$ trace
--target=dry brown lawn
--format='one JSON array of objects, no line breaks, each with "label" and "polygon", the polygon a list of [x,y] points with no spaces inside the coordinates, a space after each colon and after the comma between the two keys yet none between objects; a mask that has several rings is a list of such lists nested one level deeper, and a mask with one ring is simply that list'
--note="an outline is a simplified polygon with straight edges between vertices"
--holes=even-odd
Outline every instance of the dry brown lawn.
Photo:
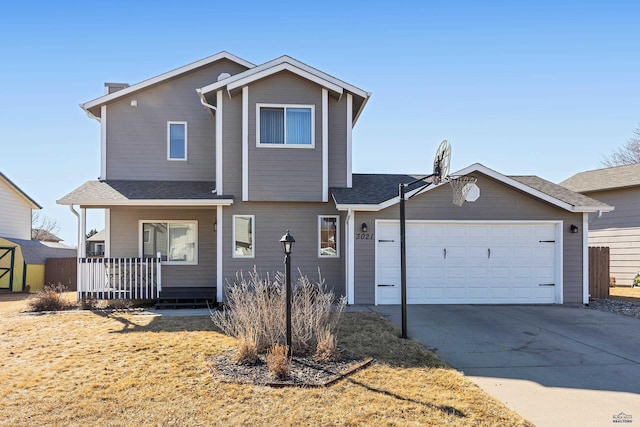
[{"label": "dry brown lawn", "polygon": [[0,426],[84,425],[117,426],[275,425],[280,426],[369,425],[384,426],[461,425],[488,426],[529,425],[525,420],[485,393],[458,372],[445,366],[439,359],[416,342],[398,339],[398,330],[378,315],[349,313],[345,317],[340,333],[341,348],[355,357],[370,356],[376,359],[375,363],[328,388],[316,389],[290,388],[281,389],[221,383],[210,373],[210,358],[234,347],[234,340],[216,331],[209,317],[173,317],[117,313],[71,312],[41,315],[19,314],[27,307],[23,296],[0,294]]},{"label": "dry brown lawn", "polygon": [[613,299],[625,300],[633,302],[640,302],[640,287],[630,288],[632,287],[610,287],[610,298]]}]

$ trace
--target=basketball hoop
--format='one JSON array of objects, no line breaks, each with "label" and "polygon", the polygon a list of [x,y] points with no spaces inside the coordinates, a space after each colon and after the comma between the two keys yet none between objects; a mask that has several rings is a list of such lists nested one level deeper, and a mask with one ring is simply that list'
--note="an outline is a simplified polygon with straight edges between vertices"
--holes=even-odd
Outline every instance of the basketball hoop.
[{"label": "basketball hoop", "polygon": [[[477,178],[470,176],[464,176],[454,177],[449,177],[449,182],[452,188],[453,192],[453,202],[456,206],[461,207],[467,199],[467,197],[472,190],[477,188],[476,184]],[[473,201],[474,201],[478,198],[476,196]]]}]

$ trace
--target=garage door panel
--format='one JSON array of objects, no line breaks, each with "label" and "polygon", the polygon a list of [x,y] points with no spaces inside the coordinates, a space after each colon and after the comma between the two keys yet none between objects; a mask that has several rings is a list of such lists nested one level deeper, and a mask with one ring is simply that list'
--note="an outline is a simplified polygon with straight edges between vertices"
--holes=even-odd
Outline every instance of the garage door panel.
[{"label": "garage door panel", "polygon": [[[556,241],[557,226],[553,223],[426,223],[414,222],[407,225],[407,295],[409,303],[556,303],[556,286],[537,286],[541,284],[554,285],[558,274],[559,250]],[[378,261],[384,265],[377,265],[377,275],[388,276],[396,272],[398,285],[400,281],[399,256],[399,243],[392,248],[381,249],[382,244],[378,242]],[[390,236],[391,225],[383,224],[377,236]],[[397,269],[385,268],[384,263],[396,263]],[[393,293],[399,297],[394,303],[400,303],[398,288]],[[396,252],[397,256],[392,255],[385,250]],[[383,303],[379,297],[377,303]],[[384,290],[389,295],[393,292]]]}]

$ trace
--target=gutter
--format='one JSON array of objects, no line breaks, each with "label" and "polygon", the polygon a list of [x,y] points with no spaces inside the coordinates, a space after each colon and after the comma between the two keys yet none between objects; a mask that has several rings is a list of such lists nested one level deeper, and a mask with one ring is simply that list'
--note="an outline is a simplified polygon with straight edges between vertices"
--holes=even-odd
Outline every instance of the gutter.
[{"label": "gutter", "polygon": [[212,117],[214,117],[214,112],[217,112],[217,107],[210,104],[206,102],[206,98],[205,98],[203,93],[202,92],[199,88],[195,90],[198,94],[200,99],[201,104],[207,108]]},{"label": "gutter", "polygon": [[100,118],[96,116],[87,109],[85,108],[84,104],[79,104],[80,108],[84,110],[89,118],[97,120],[99,122],[101,122],[101,118]]}]

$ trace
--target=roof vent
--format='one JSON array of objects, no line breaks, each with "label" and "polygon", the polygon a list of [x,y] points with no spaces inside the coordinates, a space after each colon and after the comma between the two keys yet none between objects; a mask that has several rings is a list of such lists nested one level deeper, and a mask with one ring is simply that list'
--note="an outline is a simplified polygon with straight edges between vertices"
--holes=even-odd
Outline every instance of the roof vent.
[{"label": "roof vent", "polygon": [[231,77],[231,74],[224,72],[226,73],[222,73],[218,76],[217,81],[220,81],[227,78]]},{"label": "roof vent", "polygon": [[105,95],[113,93],[126,88],[130,85],[126,83],[112,83],[106,82],[108,83],[104,83],[105,91]]}]

